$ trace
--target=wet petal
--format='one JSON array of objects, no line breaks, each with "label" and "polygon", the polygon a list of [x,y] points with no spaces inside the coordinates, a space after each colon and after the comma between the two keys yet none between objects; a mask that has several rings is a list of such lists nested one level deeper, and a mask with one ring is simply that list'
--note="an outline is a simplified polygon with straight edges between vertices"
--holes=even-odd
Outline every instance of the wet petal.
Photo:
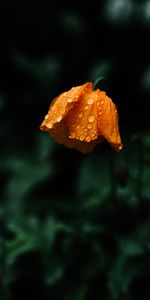
[{"label": "wet petal", "polygon": [[101,133],[108,142],[111,143],[111,144],[116,151],[120,151],[122,148],[122,144],[119,131],[118,117],[117,110],[115,105],[112,101],[108,96],[105,96],[105,99],[103,99],[103,95],[99,94],[99,100],[101,104],[98,108],[99,116],[98,121],[98,125],[99,133]]},{"label": "wet petal", "polygon": [[49,108],[48,114],[46,116],[44,120],[40,126],[40,129],[45,131],[49,131],[51,129],[65,117],[73,107],[80,99],[80,98],[85,91],[86,90],[87,91],[92,88],[91,87],[92,83],[88,82],[83,85],[76,87],[73,88],[67,92],[62,93],[54,99],[53,100],[50,105]]},{"label": "wet petal", "polygon": [[69,133],[68,128],[65,122],[63,121],[60,122],[60,123],[56,125],[56,128],[52,128],[54,129],[48,131],[48,132],[53,139],[59,144],[62,144],[69,148],[74,149],[82,153],[88,153],[92,152],[96,145],[103,141],[103,137],[102,136],[97,139],[97,140],[89,142],[86,142],[75,139],[70,139],[69,137]]},{"label": "wet petal", "polygon": [[96,93],[95,91],[91,90],[91,92],[83,94],[81,98],[79,103],[77,103],[74,107],[68,114],[65,119],[67,125],[69,129],[69,137],[71,138],[75,138],[78,140],[83,141],[90,142],[97,139],[98,137],[97,120]]}]

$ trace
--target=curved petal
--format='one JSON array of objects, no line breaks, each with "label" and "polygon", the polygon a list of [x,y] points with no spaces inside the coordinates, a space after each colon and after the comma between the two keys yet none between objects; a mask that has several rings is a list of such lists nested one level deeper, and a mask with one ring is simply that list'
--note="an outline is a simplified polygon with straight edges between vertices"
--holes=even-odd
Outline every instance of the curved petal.
[{"label": "curved petal", "polygon": [[40,129],[44,131],[48,131],[51,129],[65,117],[74,106],[80,99],[80,98],[85,91],[86,90],[91,90],[92,83],[88,82],[80,86],[72,88],[72,89],[67,92],[62,93],[54,99],[53,100],[50,105],[49,107],[48,114],[46,115],[44,120],[40,126]]},{"label": "curved petal", "polygon": [[104,137],[112,146],[116,151],[120,151],[122,148],[122,144],[119,131],[118,116],[116,106],[109,97],[101,93],[101,91],[99,91],[99,101],[100,105],[98,107],[98,112],[99,116],[98,121],[98,127],[99,131]]},{"label": "curved petal", "polygon": [[75,139],[70,139],[69,137],[69,133],[68,128],[65,122],[63,120],[58,124],[57,123],[56,128],[54,128],[48,131],[48,132],[53,139],[59,144],[62,144],[69,148],[78,150],[79,152],[84,153],[88,153],[92,152],[96,145],[103,141],[103,137],[102,136],[97,139],[97,140],[89,142],[86,142]]},{"label": "curved petal", "polygon": [[67,125],[69,130],[69,137],[73,139],[75,138],[76,139],[85,142],[90,142],[95,140],[98,138],[97,117],[98,117],[97,112],[97,101],[98,95],[96,91],[91,90],[91,92],[86,92],[81,96],[80,100],[68,114],[65,119]]}]

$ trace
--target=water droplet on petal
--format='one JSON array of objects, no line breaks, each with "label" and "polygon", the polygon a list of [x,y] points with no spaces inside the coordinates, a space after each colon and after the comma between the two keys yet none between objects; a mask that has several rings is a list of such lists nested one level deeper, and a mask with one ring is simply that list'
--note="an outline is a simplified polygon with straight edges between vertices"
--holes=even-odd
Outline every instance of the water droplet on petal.
[{"label": "water droplet on petal", "polygon": [[90,136],[86,136],[85,140],[87,141],[85,142],[90,142],[91,141],[91,137]]},{"label": "water droplet on petal", "polygon": [[90,115],[88,118],[89,122],[92,123],[94,122],[95,118],[93,115]]},{"label": "water droplet on petal", "polygon": [[68,98],[67,101],[69,103],[70,103],[74,100],[72,98]]},{"label": "water droplet on petal", "polygon": [[75,132],[71,132],[70,136],[72,137],[70,138],[75,138],[76,137],[76,133]]},{"label": "water droplet on petal", "polygon": [[102,100],[101,103],[102,106],[104,104],[104,100]]},{"label": "water droplet on petal", "polygon": [[49,122],[45,125],[50,129],[51,129],[53,125],[52,122]]},{"label": "water droplet on petal", "polygon": [[88,129],[92,129],[92,124],[88,124],[87,128],[88,126]]},{"label": "water droplet on petal", "polygon": [[45,119],[48,119],[49,117],[48,113],[45,117]]},{"label": "water droplet on petal", "polygon": [[85,110],[88,110],[89,106],[87,104],[85,107]]},{"label": "water droplet on petal", "polygon": [[85,135],[81,135],[80,138],[81,142],[82,140],[83,142]]},{"label": "water droplet on petal", "polygon": [[93,98],[89,98],[87,101],[88,104],[90,105],[94,103],[94,99]]},{"label": "water droplet on petal", "polygon": [[83,117],[83,113],[81,113],[83,112],[79,113],[79,118],[82,118]]},{"label": "water droplet on petal", "polygon": [[60,122],[62,119],[62,117],[60,116],[56,118],[56,122]]}]

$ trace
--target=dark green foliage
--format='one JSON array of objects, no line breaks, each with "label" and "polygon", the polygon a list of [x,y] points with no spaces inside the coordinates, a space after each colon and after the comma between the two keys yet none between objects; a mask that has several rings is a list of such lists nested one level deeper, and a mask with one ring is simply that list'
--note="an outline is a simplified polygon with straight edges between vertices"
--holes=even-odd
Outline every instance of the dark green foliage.
[{"label": "dark green foliage", "polygon": [[[0,168],[1,189],[0,206],[0,300],[22,300],[26,299],[63,300],[150,300],[150,142],[148,100],[150,96],[149,79],[148,75],[149,53],[146,43],[149,32],[149,25],[145,15],[145,22],[140,18],[135,1],[134,8],[128,7],[125,15],[115,14],[113,9],[107,14],[110,1],[102,2],[83,5],[42,2],[31,2],[29,6],[25,1],[14,1],[8,5],[2,2],[0,12],[2,45],[0,50],[1,58],[1,71],[3,75],[0,93],[0,133],[1,145]],[[124,147],[120,153],[116,153],[106,141],[99,145],[92,154],[85,155],[56,144],[47,134],[38,130],[52,98],[64,91],[90,80],[93,81],[102,76],[106,79],[98,84],[103,88],[118,106],[120,129]],[[145,45],[144,50],[139,44]]]}]

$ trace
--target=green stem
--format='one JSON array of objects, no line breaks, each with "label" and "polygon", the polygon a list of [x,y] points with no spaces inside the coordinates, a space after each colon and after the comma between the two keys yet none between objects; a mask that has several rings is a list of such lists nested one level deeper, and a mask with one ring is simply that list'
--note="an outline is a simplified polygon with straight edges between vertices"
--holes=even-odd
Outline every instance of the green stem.
[{"label": "green stem", "polygon": [[95,81],[93,85],[93,89],[95,89],[97,84],[101,81],[106,79],[105,78],[104,76],[99,76],[101,77],[98,77]]}]

